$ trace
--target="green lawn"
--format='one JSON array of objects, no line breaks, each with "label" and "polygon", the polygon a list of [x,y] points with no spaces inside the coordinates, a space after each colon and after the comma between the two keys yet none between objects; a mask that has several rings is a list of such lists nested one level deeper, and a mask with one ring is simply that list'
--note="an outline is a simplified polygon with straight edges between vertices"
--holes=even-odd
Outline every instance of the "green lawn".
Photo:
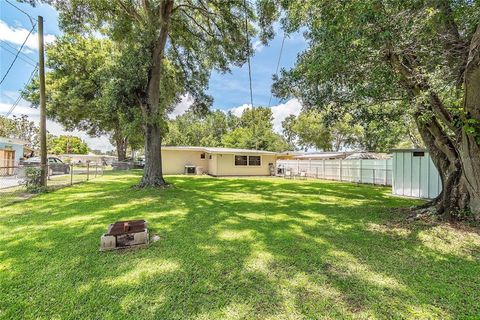
[{"label": "green lawn", "polygon": [[[385,188],[321,181],[295,181],[279,179],[221,179],[206,177],[168,177],[175,186],[166,190],[139,190],[130,188],[139,178],[138,172],[109,174],[96,180],[35,197],[25,201],[0,208],[0,318],[89,319],[251,319],[374,318],[474,318],[480,316],[480,236],[478,230],[424,222],[408,222],[391,208],[412,206],[416,201],[389,196],[389,189]],[[162,238],[147,249],[99,253],[99,239],[109,223],[118,220],[147,218],[152,233]]]}]

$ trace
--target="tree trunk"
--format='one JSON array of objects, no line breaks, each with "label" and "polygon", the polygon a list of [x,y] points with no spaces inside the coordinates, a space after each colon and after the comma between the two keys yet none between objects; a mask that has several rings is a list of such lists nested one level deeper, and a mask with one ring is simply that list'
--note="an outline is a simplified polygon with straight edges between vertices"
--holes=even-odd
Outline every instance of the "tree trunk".
[{"label": "tree trunk", "polygon": [[120,134],[116,134],[115,136],[115,140],[117,152],[118,161],[125,161],[126,157],[127,142],[127,138],[122,137]]},{"label": "tree trunk", "polygon": [[418,121],[418,117],[416,117],[419,130],[429,152],[433,162],[439,173],[442,185],[442,190],[439,196],[426,205],[432,206],[436,209],[438,214],[442,215],[447,218],[452,218],[452,215],[469,210],[469,205],[471,197],[466,188],[464,176],[464,171],[461,164],[461,155],[452,146],[451,142],[441,129],[440,125],[434,117],[429,123],[425,124]]},{"label": "tree trunk", "polygon": [[[480,218],[480,96],[480,23],[471,42],[467,63],[465,67],[464,80],[464,115],[461,119],[463,123],[462,127],[455,126],[452,115],[444,105],[438,96],[430,87],[427,80],[418,75],[408,59],[396,54],[390,45],[388,58],[395,71],[402,77],[402,82],[410,97],[416,97],[428,94],[429,98],[428,103],[418,106],[415,117],[417,126],[440,176],[442,184],[442,193],[430,203],[437,209],[438,213],[450,218],[454,215],[463,214],[470,211],[476,219]],[[425,123],[419,120],[423,112],[427,112],[430,119]],[[473,119],[474,129],[467,132],[465,125],[469,124]]]},{"label": "tree trunk", "polygon": [[161,2],[160,13],[160,17],[161,25],[158,38],[153,45],[152,56],[152,65],[149,71],[147,93],[147,103],[142,106],[142,113],[144,122],[145,148],[145,161],[144,174],[138,187],[162,187],[166,185],[163,176],[161,158],[161,143],[163,134],[160,124],[162,120],[162,111],[159,106],[160,94],[160,84],[163,66],[164,52],[168,36],[173,5],[173,0],[165,0]]},{"label": "tree trunk", "polygon": [[480,23],[479,23],[470,43],[467,62],[465,67],[464,78],[464,86],[465,90],[464,103],[464,122],[470,125],[470,131],[462,130],[461,142],[459,144],[459,150],[462,166],[464,183],[469,196],[469,209],[480,219]]},{"label": "tree trunk", "polygon": [[155,123],[145,125],[145,164],[143,176],[139,186],[142,187],[161,187],[166,185],[163,175],[161,161],[161,133],[160,126]]}]

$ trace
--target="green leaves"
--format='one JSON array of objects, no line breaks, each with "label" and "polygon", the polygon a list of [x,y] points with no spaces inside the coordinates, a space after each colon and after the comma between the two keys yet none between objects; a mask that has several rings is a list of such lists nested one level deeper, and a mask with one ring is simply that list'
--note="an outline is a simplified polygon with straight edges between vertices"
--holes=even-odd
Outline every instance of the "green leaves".
[{"label": "green leaves", "polygon": [[169,130],[164,139],[164,145],[197,146],[220,147],[227,147],[249,149],[256,149],[272,151],[283,151],[290,149],[283,137],[273,131],[272,118],[272,111],[268,108],[255,108],[255,111],[248,109],[244,111],[240,118],[230,112],[226,113],[220,110],[212,111],[202,114],[195,113],[193,110],[188,111],[174,120],[169,121]]},{"label": "green leaves", "polygon": [[89,149],[86,143],[78,137],[72,136],[61,135],[50,140],[48,146],[48,153],[53,154],[88,154]]}]

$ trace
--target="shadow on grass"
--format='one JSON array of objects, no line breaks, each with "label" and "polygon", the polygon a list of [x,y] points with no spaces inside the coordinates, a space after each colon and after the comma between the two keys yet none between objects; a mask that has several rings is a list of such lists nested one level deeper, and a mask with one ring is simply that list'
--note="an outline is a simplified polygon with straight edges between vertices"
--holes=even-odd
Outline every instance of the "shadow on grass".
[{"label": "shadow on grass", "polygon": [[[182,319],[189,318],[339,318],[362,317],[367,318],[472,317],[479,314],[479,272],[480,240],[475,233],[458,234],[456,230],[417,223],[391,223],[399,219],[390,209],[417,203],[411,200],[390,197],[386,188],[318,181],[290,181],[278,179],[220,179],[205,177],[169,177],[175,187],[165,190],[137,190],[131,188],[139,176],[129,173],[106,176],[101,180],[60,190],[0,210],[0,283],[1,289],[0,314],[10,317],[39,318],[67,318],[98,317]],[[104,253],[98,253],[99,238],[109,223],[117,220],[147,218],[152,232],[162,238],[145,250]]]}]

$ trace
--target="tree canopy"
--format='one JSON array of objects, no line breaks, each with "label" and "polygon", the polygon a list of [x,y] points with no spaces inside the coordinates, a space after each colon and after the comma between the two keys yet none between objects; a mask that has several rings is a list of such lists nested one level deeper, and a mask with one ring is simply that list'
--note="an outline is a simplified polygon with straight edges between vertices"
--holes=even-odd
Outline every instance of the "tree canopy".
[{"label": "tree canopy", "polygon": [[222,137],[222,142],[225,147],[265,150],[270,151],[284,151],[290,149],[290,147],[283,137],[279,134],[274,132],[272,123],[273,117],[271,109],[266,107],[257,107],[254,109],[245,109],[240,117],[236,128],[230,131]]},{"label": "tree canopy", "polygon": [[352,106],[345,108],[346,113],[337,116],[331,106],[327,108],[308,108],[300,113],[298,117],[291,115],[282,122],[283,133],[287,142],[299,149],[307,150],[312,149],[327,151],[352,150],[376,152],[389,152],[394,148],[420,147],[422,143],[412,119],[393,103],[380,105],[372,105],[359,108]]},{"label": "tree canopy", "polygon": [[63,1],[50,1],[60,13],[59,19],[62,30],[68,33],[78,33],[82,34],[99,32],[121,46],[121,61],[118,78],[121,79],[121,92],[133,93],[133,102],[129,93],[125,100],[125,104],[132,107],[139,106],[144,134],[146,163],[143,177],[140,186],[163,186],[165,182],[162,173],[160,148],[167,126],[167,113],[183,94],[189,93],[195,100],[193,108],[204,109],[211,104],[212,99],[204,93],[212,68],[221,72],[228,72],[230,67],[243,64],[253,52],[249,37],[259,31],[258,36],[264,43],[273,36],[272,21],[278,17],[278,12],[271,0],[259,0],[255,5],[243,0],[219,1],[185,0],[147,0],[141,1],[119,0],[65,0]]},{"label": "tree canopy", "polygon": [[[124,159],[128,143],[136,138],[141,131],[138,116],[134,109],[124,103],[127,92],[121,92],[121,86],[117,74],[120,67],[120,53],[115,43],[108,39],[98,38],[91,35],[66,34],[57,38],[55,42],[47,47],[47,73],[46,78],[47,92],[47,116],[60,123],[68,130],[76,129],[85,131],[92,136],[108,134],[117,149],[117,154],[120,161]],[[22,93],[23,97],[35,105],[39,105],[38,79],[24,89]]]},{"label": "tree canopy", "polygon": [[57,155],[62,154],[87,154],[89,150],[88,146],[83,140],[78,137],[74,136],[60,135],[62,136],[55,137],[50,140],[48,144],[48,153]]},{"label": "tree canopy", "polygon": [[272,111],[268,108],[254,108],[256,110],[246,109],[239,118],[232,113],[215,110],[200,114],[193,111],[188,111],[182,115],[178,116],[173,120],[168,121],[168,132],[164,138],[165,145],[224,147],[267,150],[270,151],[284,151],[289,149],[289,146],[281,135],[274,132],[272,122]]},{"label": "tree canopy", "polygon": [[32,148],[38,148],[40,143],[39,140],[39,128],[34,122],[29,120],[27,115],[23,115],[19,116],[13,115],[13,118],[8,118],[0,115],[0,136],[3,137],[19,139],[30,142],[29,143]]},{"label": "tree canopy", "polygon": [[360,108],[366,105],[382,105],[387,102],[399,101],[398,108],[404,108],[406,113],[412,118],[440,174],[443,187],[442,194],[431,203],[437,212],[449,215],[458,212],[471,211],[476,215],[480,214],[480,26],[480,5],[478,1],[429,0],[363,1],[299,1],[280,2],[286,12],[284,26],[288,31],[304,28],[309,48],[299,56],[297,63],[291,70],[283,70],[274,87],[275,93],[281,97],[297,96],[308,108],[323,108],[333,103],[342,107],[353,103]]}]

